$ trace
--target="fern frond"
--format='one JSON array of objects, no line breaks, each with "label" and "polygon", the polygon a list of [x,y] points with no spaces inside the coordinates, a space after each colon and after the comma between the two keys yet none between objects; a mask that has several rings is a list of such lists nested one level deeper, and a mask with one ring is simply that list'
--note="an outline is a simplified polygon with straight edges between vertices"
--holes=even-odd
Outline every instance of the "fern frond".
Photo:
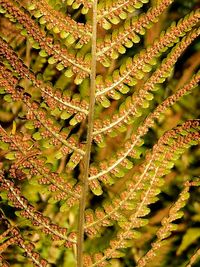
[{"label": "fern frond", "polygon": [[[13,96],[13,100],[15,101],[22,100],[25,104],[27,108],[28,112],[27,113],[27,119],[32,119],[33,125],[37,128],[42,129],[42,126],[46,130],[42,132],[37,139],[39,140],[43,138],[44,139],[51,137],[53,138],[51,142],[55,144],[58,144],[58,140],[60,142],[69,149],[67,150],[63,150],[63,153],[67,153],[65,152],[71,153],[71,151],[74,151],[81,155],[85,154],[83,150],[76,147],[76,141],[74,142],[72,136],[68,141],[63,138],[62,133],[58,134],[59,131],[60,133],[60,129],[55,126],[54,125],[54,119],[47,115],[44,110],[39,108],[39,107],[35,102],[31,103],[30,98],[26,93],[23,93],[23,89],[22,87],[17,90],[13,87],[12,82],[14,81],[13,77],[10,77],[10,73],[4,69],[3,75],[3,79],[2,81],[0,77],[0,83],[3,88],[5,88],[6,91]],[[81,144],[79,144],[79,147],[81,147]]]},{"label": "fern frond", "polygon": [[128,88],[136,84],[138,79],[142,79],[144,77],[146,70],[148,73],[151,69],[151,66],[155,64],[155,60],[170,46],[179,41],[179,37],[183,36],[195,26],[199,22],[200,16],[200,10],[198,9],[194,12],[192,12],[184,18],[178,21],[177,25],[173,23],[167,30],[167,31],[162,33],[160,37],[150,46],[144,50],[143,50],[132,59],[130,57],[119,69],[115,70],[112,76],[105,78],[105,82],[101,76],[97,77],[97,87],[96,98],[103,106],[105,101],[107,106],[109,106],[108,99],[105,97],[107,96],[115,98],[115,90],[127,93],[130,89]]},{"label": "fern frond", "polygon": [[[190,186],[199,186],[199,182],[192,181],[184,184],[185,188],[166,216],[170,205],[165,205],[169,195],[174,198],[180,180],[178,174],[186,181],[191,181],[191,177],[198,176],[198,148],[193,147],[185,153],[187,149],[200,143],[200,122],[198,108],[198,90],[181,100],[196,87],[200,81],[199,60],[194,57],[199,55],[199,47],[196,40],[199,36],[200,9],[194,0],[186,8],[184,0],[182,4],[172,0],[31,0],[0,0],[0,51],[0,192],[0,217],[3,221],[0,225],[0,265],[7,266],[13,263],[14,258],[10,253],[12,249],[17,258],[16,265],[26,265],[28,257],[34,265],[41,267],[50,266],[104,267],[110,265],[147,265],[159,257],[168,262],[174,243],[176,233],[170,236],[175,227],[174,222],[184,214],[179,211],[186,205],[188,217],[193,221],[199,219],[197,214],[199,207],[195,202],[192,213],[188,201],[188,194]],[[160,191],[163,206],[151,205],[157,202]],[[175,264],[182,265],[183,259],[176,257]],[[198,250],[190,260],[191,265],[197,256]],[[187,170],[188,163],[192,163],[192,168]],[[163,217],[160,228],[157,225]],[[181,8],[176,11],[177,3]],[[195,199],[196,192],[191,192]],[[49,261],[43,260],[44,255]]]},{"label": "fern frond", "polygon": [[[0,179],[1,185],[8,193],[8,197],[9,201],[11,201],[16,208],[19,209],[24,210],[19,214],[24,217],[31,220],[34,226],[41,226],[43,231],[48,234],[51,234],[53,240],[63,240],[66,242],[65,245],[68,246],[72,243],[76,243],[75,237],[73,238],[69,236],[68,238],[67,233],[67,229],[59,226],[55,224],[51,223],[50,218],[46,217],[41,213],[35,210],[35,208],[31,205],[28,202],[23,196],[22,198],[22,194],[19,188],[14,185],[14,183],[8,180],[4,177],[2,172],[1,171]],[[71,233],[70,235],[72,236],[75,234]]]},{"label": "fern frond", "polygon": [[18,57],[14,51],[8,45],[4,40],[0,38],[0,52],[4,55],[11,65],[16,71],[20,76],[22,78],[27,78],[31,81],[33,85],[41,91],[42,96],[50,108],[51,107],[56,106],[61,110],[63,110],[71,115],[76,114],[74,118],[73,123],[82,121],[88,113],[88,103],[85,101],[78,101],[78,104],[76,99],[74,99],[70,100],[70,97],[66,96],[62,96],[62,95],[59,90],[55,90],[54,92],[53,88],[48,85],[44,83],[40,80],[36,78],[34,74],[28,68]]},{"label": "fern frond", "polygon": [[100,2],[98,6],[98,17],[97,15],[98,22],[103,28],[109,30],[112,26],[112,24],[116,25],[117,24],[122,20],[124,20],[128,17],[128,13],[132,13],[137,9],[142,7],[144,3],[148,3],[150,1],[148,0],[124,0],[114,1],[116,0],[109,1],[111,0],[105,1],[100,1]]},{"label": "fern frond", "polygon": [[[126,191],[126,195],[125,199],[117,198],[110,203],[110,210],[114,207],[115,211],[112,215],[122,228],[113,239],[110,240],[110,246],[106,249],[101,257],[91,265],[92,267],[96,266],[108,259],[117,257],[121,257],[120,249],[125,248],[130,246],[130,240],[137,238],[138,234],[133,231],[134,228],[139,228],[147,224],[148,220],[142,218],[150,212],[150,210],[147,206],[157,200],[156,196],[160,191],[159,189],[163,183],[162,177],[169,172],[169,170],[173,167],[173,163],[183,152],[187,148],[192,145],[197,144],[200,140],[200,133],[199,131],[200,121],[190,121],[175,129],[168,132],[158,141],[158,144],[154,146],[152,154],[148,155],[147,157],[141,173],[136,180],[136,184],[130,183]],[[136,204],[131,213],[130,218],[123,221],[119,213],[115,213],[118,208],[125,204],[128,199],[134,200]]]},{"label": "fern frond", "polygon": [[148,10],[146,14],[141,14],[138,18],[134,17],[125,21],[123,26],[118,29],[113,31],[112,35],[107,35],[104,42],[98,44],[98,51],[97,55],[99,60],[106,66],[110,65],[109,64],[109,60],[104,56],[110,57],[114,59],[118,58],[120,52],[122,54],[126,52],[126,47],[131,48],[135,42],[136,44],[141,40],[137,34],[142,35],[145,33],[145,29],[153,22],[157,21],[158,18],[164,11],[174,0],[162,0],[158,5]]},{"label": "fern frond", "polygon": [[[150,92],[159,89],[159,84],[164,82],[170,74],[174,65],[180,56],[183,52],[192,42],[194,40],[200,35],[200,29],[196,29],[192,31],[177,44],[171,51],[168,55],[162,62],[158,69],[151,75],[149,79],[145,82],[143,87],[139,91],[134,93],[133,95],[128,97],[119,108],[119,111],[115,114],[109,119],[100,121],[101,120],[95,121],[95,130],[93,133],[95,140],[95,135],[98,135],[98,140],[100,140],[100,134],[107,133],[111,135],[114,134],[116,130],[121,128],[126,127],[126,124],[132,124],[134,121],[134,116],[139,117],[140,111],[143,107],[146,108],[148,107],[148,102],[152,100],[154,96]],[[114,133],[112,132],[114,127]]]},{"label": "fern frond", "polygon": [[[156,190],[152,191],[156,194],[158,192],[155,187],[156,181],[159,184],[156,177],[161,173],[165,174],[164,168],[171,168],[174,166],[169,162],[176,160],[176,154],[175,150],[177,150],[177,156],[183,150],[179,149],[179,145],[182,146],[186,145],[186,149],[188,144],[192,139],[193,133],[190,133],[190,129],[192,131],[193,127],[198,131],[199,129],[199,120],[195,121],[189,121],[173,130],[166,133],[159,139],[158,144],[155,145],[152,153],[150,153],[146,156],[146,160],[140,169],[140,175],[136,174],[135,183],[129,183],[127,186],[126,191],[122,192],[116,199],[115,206],[113,200],[112,200],[107,204],[108,208],[100,211],[95,211],[97,219],[95,221],[95,215],[91,216],[91,213],[88,214],[88,221],[90,221],[87,226],[90,233],[90,227],[94,227],[99,224],[106,225],[109,223],[109,218],[114,218],[120,216],[118,213],[119,209],[124,207],[126,210],[126,203],[128,209],[129,205],[126,202],[140,196],[136,194],[136,190],[142,190],[146,183],[145,178],[149,179],[148,173],[149,171],[150,179],[156,179],[154,185],[150,185]],[[179,134],[181,136],[184,130],[189,132],[187,137],[183,135],[183,136],[178,139]],[[136,200],[133,202],[141,204],[140,200]],[[159,153],[163,155],[161,157],[159,160]],[[150,186],[148,186],[148,190],[152,190]],[[199,137],[198,132],[197,134],[197,140]],[[130,208],[132,205],[130,202]],[[156,160],[156,163],[153,161]],[[140,184],[143,183],[143,186]],[[133,204],[134,210],[135,208]],[[143,199],[144,201],[144,194]]]},{"label": "fern frond", "polygon": [[181,210],[187,203],[187,201],[189,197],[190,196],[189,191],[191,185],[189,181],[185,183],[185,187],[183,190],[179,195],[178,199],[177,200],[170,209],[169,211],[169,215],[168,216],[163,218],[161,222],[161,226],[162,225],[159,229],[156,234],[157,236],[157,240],[152,243],[152,248],[147,252],[145,256],[141,257],[141,259],[137,262],[137,266],[140,267],[146,266],[150,262],[152,261],[158,252],[162,247],[163,244],[164,246],[165,240],[173,233],[171,232],[176,230],[176,225],[172,222],[182,217],[184,214]]},{"label": "fern frond", "polygon": [[[39,182],[43,184],[51,183],[50,190],[57,193],[55,197],[57,200],[66,199],[68,198],[67,202],[69,206],[74,205],[78,200],[80,192],[80,188],[79,185],[75,186],[74,190],[72,190],[72,184],[64,182],[57,174],[50,173],[50,170],[43,167],[44,163],[29,156],[28,152],[30,148],[34,148],[28,143],[24,143],[22,137],[16,135],[12,136],[7,135],[7,134],[1,126],[0,134],[2,142],[3,141],[11,146],[11,152],[15,149],[19,152],[22,157],[23,161],[23,166],[28,168],[31,166],[32,175],[38,174],[44,178],[39,178]],[[17,101],[22,99],[27,106],[28,110],[27,115],[29,119],[32,115],[32,120],[34,124],[34,119],[33,114],[37,120],[34,127],[42,129],[43,126],[49,132],[41,132],[39,139],[48,139],[50,142],[50,138],[51,134],[56,139],[51,141],[55,144],[60,140],[63,144],[64,142],[64,147],[61,147],[59,154],[64,155],[68,154],[73,152],[74,148],[76,151],[72,154],[70,158],[67,167],[71,164],[71,168],[75,166],[81,160],[81,156],[77,156],[81,153],[84,154],[83,150],[76,150],[77,149],[74,145],[73,137],[70,137],[67,142],[64,138],[63,134],[66,134],[62,131],[59,136],[51,127],[50,121],[44,119],[37,106],[31,104],[27,98],[23,96],[23,91],[16,90],[13,86],[15,81],[13,77],[9,76],[10,73],[4,69],[3,70],[2,74],[4,78],[0,83],[6,91],[11,94],[13,93],[13,100]],[[16,164],[9,170],[14,174],[19,172],[18,162],[16,160]],[[33,140],[31,135],[26,134],[26,138],[24,138],[25,141],[29,140]],[[34,139],[38,140],[38,135],[37,138],[33,134]],[[19,163],[21,164],[21,159]],[[30,128],[30,125],[27,127]],[[37,150],[35,153],[37,154]],[[32,114],[31,116],[30,111]]]},{"label": "fern frond", "polygon": [[57,11],[50,6],[46,0],[39,1],[35,0],[31,0],[28,6],[28,9],[34,17],[39,18],[39,22],[41,25],[45,25],[48,30],[52,30],[55,33],[59,33],[60,37],[64,40],[64,44],[69,45],[73,44],[77,39],[80,46],[89,42],[91,38],[91,26],[88,24],[78,23],[69,16],[67,15],[64,16],[61,12]]},{"label": "fern frond", "polygon": [[16,134],[14,136],[10,135],[0,126],[0,139],[2,143],[0,148],[4,149],[3,148],[2,144],[8,144],[9,146],[9,153],[15,153],[14,158],[18,158],[17,159],[14,165],[12,165],[9,171],[13,178],[18,179],[25,179],[25,173],[23,173],[23,168],[30,169],[30,176],[32,177],[38,176],[38,183],[43,185],[49,184],[49,190],[55,194],[54,199],[59,200],[65,199],[69,207],[73,206],[77,203],[80,196],[80,192],[81,190],[78,184],[73,187],[72,183],[65,181],[66,178],[65,175],[60,174],[51,172],[51,171],[45,164],[43,160],[35,157],[36,154],[29,155],[30,148],[34,147],[27,141],[32,137],[24,136],[20,136]]},{"label": "fern frond", "polygon": [[[17,245],[22,248],[32,262],[35,266],[42,267],[46,267],[48,263],[47,261],[41,258],[40,254],[34,251],[34,246],[31,242],[27,243],[22,236],[17,228],[11,225],[9,221],[7,220],[3,214],[1,214],[1,223],[7,224],[6,225],[8,229],[0,236],[3,238],[7,238],[7,240],[1,244],[0,245],[0,252],[2,253],[8,246],[13,245]],[[5,260],[1,266],[6,267],[10,266]],[[0,255],[0,263],[2,264],[1,259],[2,261],[2,257]],[[1,242],[1,237],[0,240]]]},{"label": "fern frond", "polygon": [[[136,133],[132,134],[131,138],[126,141],[123,149],[119,150],[116,154],[115,159],[114,157],[109,161],[105,165],[101,164],[98,166],[91,166],[90,176],[89,180],[99,179],[101,181],[108,184],[109,178],[109,173],[113,173],[116,177],[118,172],[120,172],[120,169],[128,169],[132,167],[132,165],[127,158],[129,156],[135,158],[138,156],[137,149],[142,143],[141,137],[143,137],[147,132],[149,128],[153,126],[154,120],[158,118],[166,109],[175,103],[184,95],[188,93],[197,86],[200,80],[200,72],[193,76],[191,80],[182,88],[173,95],[169,97],[156,108],[145,120],[142,125],[138,127]],[[122,176],[125,174],[121,174]]]},{"label": "fern frond", "polygon": [[61,47],[60,43],[54,44],[52,37],[47,37],[44,31],[42,31],[36,23],[23,11],[15,5],[12,1],[8,0],[1,0],[0,3],[2,7],[22,25],[27,32],[35,41],[40,47],[41,51],[45,51],[43,54],[46,56],[52,56],[55,62],[62,62],[62,66],[67,69],[69,67],[72,72],[78,76],[76,81],[80,83],[82,79],[88,76],[90,72],[88,68],[88,64],[81,59],[69,53],[66,49]]}]

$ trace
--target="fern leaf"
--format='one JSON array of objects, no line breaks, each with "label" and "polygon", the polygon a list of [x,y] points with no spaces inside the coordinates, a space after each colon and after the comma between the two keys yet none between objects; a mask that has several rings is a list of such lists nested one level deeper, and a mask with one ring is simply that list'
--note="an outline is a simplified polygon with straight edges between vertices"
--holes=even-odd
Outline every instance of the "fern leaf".
[{"label": "fern leaf", "polygon": [[87,14],[90,9],[91,9],[93,4],[93,0],[67,0],[66,3],[74,9],[79,9],[81,6],[81,13],[83,14]]},{"label": "fern leaf", "polygon": [[99,120],[95,122],[95,130],[93,136],[98,135],[98,139],[100,139],[100,134],[108,132],[111,136],[113,127],[115,132],[119,128],[121,128],[124,123],[128,124],[128,125],[134,122],[134,116],[138,117],[140,114],[140,109],[147,106],[149,101],[153,99],[153,96],[151,92],[158,89],[160,83],[163,83],[170,74],[173,67],[175,63],[180,56],[183,52],[191,43],[194,40],[198,37],[200,33],[199,29],[198,29],[191,32],[179,42],[162,62],[160,66],[150,77],[145,83],[142,89],[127,98],[119,108],[118,113],[114,114],[105,124],[105,120],[101,121]]},{"label": "fern leaf", "polygon": [[[130,217],[130,221],[128,222],[119,223],[123,230],[118,233],[116,237],[110,240],[110,247],[106,249],[103,256],[97,261],[90,266],[96,266],[106,260],[111,258],[116,257],[115,252],[120,249],[126,247],[130,245],[126,240],[137,238],[130,235],[134,228],[140,228],[149,222],[145,219],[141,218],[148,214],[150,210],[146,206],[155,201],[154,198],[158,193],[155,187],[160,187],[161,185],[159,181],[164,174],[168,173],[168,171],[174,165],[168,164],[174,161],[174,153],[179,155],[186,149],[193,144],[192,140],[196,140],[196,144],[200,141],[199,128],[199,121],[189,121],[183,125],[178,128],[168,132],[159,140],[157,145],[154,146],[152,154],[146,158],[148,163],[145,163],[142,172],[138,178],[136,184],[130,186],[128,191],[130,198],[135,198],[134,191],[138,190],[137,185],[142,190],[144,185],[144,192],[139,195],[139,199],[136,200],[136,206],[131,216]],[[127,199],[121,201],[115,209],[113,213],[117,210]],[[171,138],[175,139],[173,145],[169,145],[168,143]],[[183,130],[187,130],[189,134],[181,136]],[[148,182],[148,188],[146,191],[146,185]],[[192,132],[194,127],[197,131]],[[143,186],[138,185],[142,182]],[[163,155],[163,151],[165,151],[165,155]],[[161,158],[158,155],[160,154]]]},{"label": "fern leaf", "polygon": [[170,209],[169,211],[169,215],[168,216],[163,218],[161,222],[162,225],[159,229],[156,234],[157,236],[157,240],[153,243],[152,244],[152,249],[147,252],[145,256],[144,256],[138,261],[137,266],[145,266],[151,262],[156,254],[161,248],[167,238],[171,235],[172,231],[176,230],[176,225],[171,222],[175,221],[183,216],[183,212],[180,211],[186,204],[189,197],[190,196],[189,191],[190,187],[195,184],[188,182],[185,183],[185,187],[183,190],[180,194],[177,200]]},{"label": "fern leaf", "polygon": [[[145,163],[141,168],[141,173],[137,175],[135,181],[138,181],[135,183],[129,183],[128,185],[127,192],[122,192],[119,198],[117,205],[110,203],[107,204],[110,205],[110,210],[102,214],[101,218],[93,221],[91,217],[90,219],[91,223],[87,225],[88,229],[90,226],[94,227],[95,225],[103,222],[103,221],[108,219],[122,208],[126,208],[126,201],[130,200],[135,198],[142,197],[144,203],[149,204],[148,202],[149,200],[140,195],[135,194],[137,189],[139,191],[145,188],[147,182],[146,179],[151,179],[152,184],[148,185],[148,190],[144,192],[150,197],[150,202],[154,201],[154,197],[159,193],[155,185],[157,184],[159,187],[159,181],[157,178],[161,173],[165,174],[165,170],[171,169],[173,166],[170,162],[177,159],[172,157],[177,154],[183,151],[181,149],[179,152],[179,146],[187,146],[191,139],[192,141],[193,133],[189,133],[186,139],[185,135],[181,137],[181,133],[185,130],[189,131],[193,129],[193,126],[198,131],[199,127],[199,120],[195,121],[189,121],[183,125],[174,130],[167,132],[158,142],[154,147],[152,153],[147,154]],[[130,225],[127,222],[122,220],[122,226]],[[141,206],[142,206],[140,200],[134,202]],[[133,205],[134,210],[138,208]],[[172,138],[174,143],[170,143]],[[154,159],[157,159],[155,163],[154,164]],[[198,139],[198,132],[197,133],[197,141]],[[161,158],[158,157],[160,153]],[[177,149],[177,152],[173,151]],[[163,152],[163,151],[165,151],[165,156]],[[177,136],[180,135],[180,138]],[[131,208],[131,202],[130,205]]]},{"label": "fern leaf", "polygon": [[84,63],[81,59],[76,58],[73,54],[69,54],[69,52],[58,43],[54,44],[52,38],[46,36],[45,32],[42,31],[35,22],[31,20],[29,16],[15,5],[11,3],[12,2],[6,0],[2,0],[0,3],[2,7],[20,23],[30,34],[35,41],[39,44],[41,51],[45,51],[45,56],[53,56],[58,64],[61,60],[64,68],[70,67],[70,68],[73,72],[73,73],[77,74],[77,81],[81,81],[81,79],[85,78],[90,72],[90,71],[87,67],[88,64]]},{"label": "fern leaf", "polygon": [[3,176],[2,172],[1,175],[0,180],[4,189],[8,191],[8,198],[13,204],[16,208],[22,209],[21,215],[26,218],[31,220],[33,224],[37,226],[41,226],[44,232],[49,234],[53,234],[52,238],[56,240],[57,239],[62,239],[66,241],[67,241],[67,247],[69,244],[68,242],[74,243],[76,242],[76,240],[66,236],[67,229],[63,228],[60,227],[55,224],[51,223],[49,218],[43,216],[42,214],[35,210],[33,206],[29,204],[27,200],[23,197],[21,195],[20,189],[14,186],[14,183],[10,181],[3,177]]},{"label": "fern leaf", "polygon": [[[12,136],[8,135],[6,131],[0,126],[0,139],[4,144],[8,144],[10,146],[5,148],[9,149],[14,155],[14,159],[16,156],[18,160],[12,165],[10,169],[10,173],[13,178],[21,180],[27,178],[23,171],[25,167],[26,171],[30,169],[29,175],[32,177],[38,176],[38,183],[43,185],[49,184],[49,190],[55,194],[54,198],[58,201],[62,199],[65,199],[70,207],[77,203],[80,195],[80,186],[76,185],[73,189],[73,184],[70,182],[66,182],[65,179],[66,179],[65,175],[58,175],[58,173],[52,173],[50,169],[45,165],[43,160],[35,157],[37,154],[30,154],[29,149],[30,151],[31,144],[27,142],[28,140],[28,136],[17,136],[19,135]],[[31,139],[29,136],[29,140]]]},{"label": "fern leaf", "polygon": [[80,120],[85,118],[85,115],[89,112],[87,111],[88,107],[88,106],[87,102],[83,101],[76,104],[75,100],[70,101],[69,97],[61,97],[60,92],[58,89],[55,93],[51,87],[45,84],[41,81],[37,79],[34,75],[21,61],[13,51],[4,40],[0,39],[0,47],[3,54],[7,58],[14,69],[19,73],[20,77],[24,78],[28,78],[33,84],[35,87],[41,90],[42,96],[46,101],[50,108],[51,107],[55,105],[58,105],[59,109],[64,110],[70,114],[71,115],[72,115],[77,112],[76,119],[76,120],[80,121]]},{"label": "fern leaf", "polygon": [[164,31],[159,38],[150,46],[147,49],[143,50],[132,59],[128,59],[126,63],[121,66],[120,69],[116,70],[112,77],[111,76],[112,81],[112,85],[105,80],[98,78],[97,85],[97,89],[96,96],[98,101],[101,102],[105,101],[105,95],[109,95],[110,91],[112,96],[112,90],[120,90],[124,87],[135,85],[137,81],[136,79],[141,79],[144,77],[144,73],[142,70],[146,64],[154,64],[157,57],[159,57],[162,52],[166,50],[167,47],[179,41],[178,37],[184,36],[188,31],[198,23],[200,14],[198,8],[196,11],[191,13],[177,23],[177,25],[173,23],[167,30],[164,34]]},{"label": "fern leaf", "polygon": [[[15,87],[13,90],[12,86],[12,82],[11,84],[5,80],[3,80],[1,84],[3,86],[8,89],[9,87],[9,93],[13,94],[14,99],[15,101],[17,97],[17,100],[22,99],[28,109],[27,118],[31,118],[36,129],[37,128],[42,129],[43,126],[46,129],[40,135],[38,131],[39,136],[38,137],[34,136],[39,140],[43,138],[48,138],[51,136],[57,140],[52,139],[52,143],[54,143],[54,144],[58,143],[58,140],[69,149],[68,153],[71,153],[71,149],[82,155],[84,155],[84,151],[78,148],[74,145],[73,138],[70,139],[72,140],[67,141],[60,135],[57,133],[60,131],[55,125],[53,128],[54,120],[49,117],[51,116],[49,116],[45,118],[46,115],[43,109],[40,110],[37,104],[35,103],[31,103],[29,99],[29,95],[28,97],[25,92],[23,95],[23,88],[20,93],[19,88],[18,89],[18,95],[16,98],[16,91]],[[9,73],[4,71],[3,77],[5,78],[5,79],[9,77]],[[67,152],[66,148],[65,150],[65,154]],[[34,122],[34,119],[36,119],[36,122]],[[35,112],[38,111],[40,112]]]},{"label": "fern leaf", "polygon": [[69,16],[65,16],[60,12],[59,12],[54,9],[48,4],[46,0],[41,1],[39,2],[35,0],[31,0],[28,6],[28,10],[37,18],[39,18],[39,22],[41,25],[45,25],[48,30],[52,30],[55,33],[59,33],[60,37],[64,40],[65,45],[69,45],[71,44],[77,40],[79,40],[79,44],[81,45],[85,44],[89,42],[91,37],[91,26],[88,24],[78,23]]},{"label": "fern leaf", "polygon": [[[12,226],[9,221],[4,218],[4,215],[1,214],[1,223],[7,224],[6,225],[8,229],[0,236],[8,239],[3,243],[0,245],[1,249],[1,254],[8,246],[13,245],[17,245],[22,248],[32,262],[36,266],[42,267],[46,267],[48,263],[48,262],[40,257],[39,253],[36,253],[34,250],[34,246],[32,242],[27,243],[22,236],[17,228]],[[4,261],[2,266],[6,267],[11,266],[6,262]],[[2,257],[0,257],[0,260],[2,260]]]},{"label": "fern leaf", "polygon": [[98,54],[98,58],[105,66],[109,65],[108,60],[105,60],[105,55],[109,56],[114,59],[118,57],[119,53],[125,53],[126,50],[125,47],[129,48],[133,46],[133,43],[137,43],[141,40],[137,34],[144,34],[146,28],[153,22],[157,21],[158,18],[163,12],[172,2],[172,0],[162,0],[157,6],[152,8],[148,10],[146,14],[142,14],[138,17],[139,18],[135,17],[131,19],[128,19],[124,22],[124,26],[123,26],[116,31],[114,30],[112,34],[113,35],[107,36],[105,38],[106,42],[105,40],[104,42],[99,44],[98,47],[99,50],[97,56]]},{"label": "fern leaf", "polygon": [[138,146],[142,145],[141,137],[145,135],[150,127],[152,127],[153,124],[155,119],[159,117],[161,113],[165,111],[168,107],[172,105],[178,101],[178,99],[190,91],[190,90],[198,85],[200,77],[199,72],[191,79],[191,81],[182,88],[175,94],[168,98],[160,105],[155,109],[155,111],[148,116],[143,123],[144,124],[137,129],[137,133],[132,135],[130,140],[127,140],[127,141],[124,146],[125,149],[117,151],[117,156],[119,157],[113,158],[112,158],[109,163],[108,161],[106,167],[105,165],[95,166],[91,166],[91,175],[89,179],[90,180],[98,179],[106,183],[108,179],[107,176],[113,169],[113,171],[114,176],[116,173],[115,168],[120,165],[123,169],[126,165],[126,161],[128,156],[137,158],[137,153]]}]

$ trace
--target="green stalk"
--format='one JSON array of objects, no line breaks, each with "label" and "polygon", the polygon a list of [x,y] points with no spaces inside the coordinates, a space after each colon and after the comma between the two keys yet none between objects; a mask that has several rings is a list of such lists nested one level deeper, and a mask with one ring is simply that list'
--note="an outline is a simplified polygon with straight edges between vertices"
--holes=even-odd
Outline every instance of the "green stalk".
[{"label": "green stalk", "polygon": [[79,215],[78,235],[77,246],[77,266],[79,267],[83,267],[83,257],[84,231],[85,219],[84,215],[85,211],[88,188],[89,169],[91,152],[93,127],[94,125],[94,112],[95,100],[96,78],[96,63],[97,59],[96,50],[97,28],[97,0],[94,0],[93,7],[93,19],[92,42],[92,51],[91,70],[90,79],[91,83],[90,88],[89,104],[88,125],[87,137],[86,152],[84,159],[84,169],[83,178],[82,195],[80,200]]}]

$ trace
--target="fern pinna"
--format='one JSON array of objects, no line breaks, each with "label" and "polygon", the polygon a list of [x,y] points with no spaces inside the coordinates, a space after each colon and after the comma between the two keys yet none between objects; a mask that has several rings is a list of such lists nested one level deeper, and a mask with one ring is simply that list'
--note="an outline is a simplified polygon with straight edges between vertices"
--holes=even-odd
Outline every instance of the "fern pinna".
[{"label": "fern pinna", "polygon": [[[68,267],[139,266],[191,266],[198,262],[199,249],[197,243],[198,233],[188,245],[184,244],[184,234],[191,229],[191,208],[194,215],[194,221],[199,222],[200,206],[192,196],[197,196],[200,171],[198,165],[200,130],[198,103],[199,92],[195,89],[200,81],[200,56],[198,39],[199,33],[200,12],[196,1],[162,0],[40,0],[0,0],[1,23],[0,50],[0,91],[1,95],[0,122],[0,157],[1,209],[0,258],[1,266],[63,266]],[[183,256],[183,247],[186,245],[187,253]]]}]

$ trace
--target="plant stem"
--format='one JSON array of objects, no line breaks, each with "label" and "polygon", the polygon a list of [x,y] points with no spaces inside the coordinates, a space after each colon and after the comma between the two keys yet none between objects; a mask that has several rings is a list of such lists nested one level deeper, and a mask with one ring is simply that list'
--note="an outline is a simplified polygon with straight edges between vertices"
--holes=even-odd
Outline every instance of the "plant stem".
[{"label": "plant stem", "polygon": [[92,140],[92,136],[94,121],[94,112],[95,100],[96,78],[96,62],[97,58],[96,53],[96,49],[97,27],[97,0],[94,0],[93,7],[93,19],[92,42],[92,52],[91,69],[90,80],[91,82],[90,87],[89,104],[88,125],[87,138],[86,151],[84,159],[84,167],[83,180],[82,195],[80,200],[79,217],[78,233],[77,248],[77,266],[79,267],[83,267],[83,253],[84,233],[84,229],[85,219],[84,215],[86,204],[86,200],[88,189],[88,185],[89,169],[91,153]]}]

